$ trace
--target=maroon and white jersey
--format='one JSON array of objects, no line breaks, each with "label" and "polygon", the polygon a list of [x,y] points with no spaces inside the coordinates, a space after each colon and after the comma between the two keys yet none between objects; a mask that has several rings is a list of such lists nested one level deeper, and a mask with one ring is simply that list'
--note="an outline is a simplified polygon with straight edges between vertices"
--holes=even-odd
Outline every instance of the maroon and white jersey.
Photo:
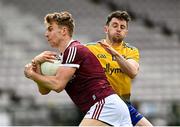
[{"label": "maroon and white jersey", "polygon": [[67,85],[65,89],[68,94],[76,105],[84,112],[87,112],[93,104],[94,104],[98,101],[114,93],[106,77],[103,69],[100,63],[96,57],[88,48],[81,44],[77,41],[72,41],[66,49],[63,55],[63,59],[62,63],[66,66],[73,67],[77,68],[77,69],[74,75]]}]

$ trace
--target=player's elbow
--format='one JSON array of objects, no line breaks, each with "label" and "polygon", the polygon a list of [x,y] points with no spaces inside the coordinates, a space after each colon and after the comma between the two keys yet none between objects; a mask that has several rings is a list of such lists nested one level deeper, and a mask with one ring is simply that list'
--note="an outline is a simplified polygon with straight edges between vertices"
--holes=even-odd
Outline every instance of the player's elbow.
[{"label": "player's elbow", "polygon": [[39,91],[41,95],[46,95],[51,91]]},{"label": "player's elbow", "polygon": [[137,75],[139,71],[139,67],[135,68],[130,71],[130,73],[129,77],[132,79],[134,79]]},{"label": "player's elbow", "polygon": [[57,89],[53,91],[55,91],[55,92],[59,93],[64,89]]},{"label": "player's elbow", "polygon": [[50,90],[46,88],[39,87],[39,91],[41,95],[46,95],[52,90]]},{"label": "player's elbow", "polygon": [[137,73],[132,73],[128,76],[132,79],[134,79],[136,77]]},{"label": "player's elbow", "polygon": [[131,61],[129,68],[128,67],[127,72],[128,76],[132,79],[135,78],[139,71],[139,64],[137,62]]},{"label": "player's elbow", "polygon": [[37,83],[39,91],[41,95],[45,95],[49,93],[51,90],[45,87],[42,87],[44,86],[40,83]]},{"label": "player's elbow", "polygon": [[128,76],[132,79],[136,77],[138,73],[138,70],[133,70],[135,71],[131,71],[131,74],[130,72]]},{"label": "player's elbow", "polygon": [[64,86],[62,84],[58,83],[59,84],[56,84],[53,88],[54,91],[58,93],[64,90]]}]

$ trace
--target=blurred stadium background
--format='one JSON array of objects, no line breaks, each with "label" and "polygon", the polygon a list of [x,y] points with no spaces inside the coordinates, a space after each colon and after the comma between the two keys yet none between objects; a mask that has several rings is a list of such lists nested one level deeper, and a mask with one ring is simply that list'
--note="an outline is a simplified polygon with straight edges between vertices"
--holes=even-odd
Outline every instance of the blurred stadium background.
[{"label": "blurred stadium background", "polygon": [[72,13],[76,21],[75,38],[85,43],[95,41],[104,37],[103,28],[106,16],[113,10],[125,10],[129,12],[133,20],[130,24],[129,30],[129,34],[126,41],[139,48],[141,56],[140,63],[140,72],[133,82],[132,97],[132,101],[139,111],[149,119],[156,126],[165,125],[163,126],[172,125],[176,126],[180,125],[180,0],[0,0],[0,79],[0,125],[27,125],[59,125],[78,125],[82,116],[78,110],[73,104],[65,92],[59,93],[52,92],[48,95],[43,96],[38,93],[36,85],[31,81],[25,78],[23,74],[24,66],[27,63],[37,54],[45,50],[51,50],[46,41],[44,35],[44,30],[43,17],[50,12],[66,10]]}]

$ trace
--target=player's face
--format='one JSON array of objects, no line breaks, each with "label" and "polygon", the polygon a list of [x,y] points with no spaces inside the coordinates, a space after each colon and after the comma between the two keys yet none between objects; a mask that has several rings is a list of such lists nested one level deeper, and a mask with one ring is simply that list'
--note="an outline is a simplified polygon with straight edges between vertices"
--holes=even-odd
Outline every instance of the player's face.
[{"label": "player's face", "polygon": [[60,27],[58,26],[56,22],[52,22],[52,23],[48,25],[46,29],[45,36],[46,36],[48,41],[51,46],[52,47],[57,48],[58,47],[60,42],[61,42],[62,38],[62,32],[60,31],[62,31]]},{"label": "player's face", "polygon": [[112,18],[112,19],[109,24],[110,25],[105,26],[105,32],[106,32],[108,37],[110,41],[117,43],[123,42],[122,41],[126,36],[128,32],[128,28],[127,23],[125,20],[121,20],[116,18]]}]

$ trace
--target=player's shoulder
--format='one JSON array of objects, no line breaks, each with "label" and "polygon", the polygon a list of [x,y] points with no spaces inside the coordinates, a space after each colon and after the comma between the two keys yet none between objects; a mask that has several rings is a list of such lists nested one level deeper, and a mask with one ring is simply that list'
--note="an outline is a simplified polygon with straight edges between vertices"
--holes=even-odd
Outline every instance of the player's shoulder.
[{"label": "player's shoulder", "polygon": [[94,48],[96,49],[97,48],[101,48],[101,46],[99,42],[100,41],[95,41],[97,42],[88,42],[86,45],[86,47],[91,48],[89,49]]},{"label": "player's shoulder", "polygon": [[69,46],[70,47],[80,46],[83,45],[80,41],[74,40],[74,42],[73,40]]},{"label": "player's shoulder", "polygon": [[75,40],[73,41],[72,41],[70,45],[69,45],[67,49],[69,50],[73,49],[77,49],[75,50],[79,49],[86,48],[84,44],[79,41]]},{"label": "player's shoulder", "polygon": [[126,42],[124,42],[123,45],[124,47],[132,50],[138,50],[138,48]]},{"label": "player's shoulder", "polygon": [[85,58],[83,57],[87,55],[84,55],[89,53],[89,52],[88,48],[81,43],[82,42],[76,41],[72,41],[69,46],[68,46],[64,52],[64,54],[63,58],[71,59],[74,58],[74,59],[77,58],[81,59],[79,58]]},{"label": "player's shoulder", "polygon": [[[77,41],[74,41],[70,46],[69,50],[71,50],[71,48],[75,48],[77,50],[77,53],[81,53],[81,54],[84,54],[90,52],[90,50],[89,49],[93,48],[93,47],[91,47],[91,46],[95,46],[96,45],[96,42],[90,42],[90,43],[86,43],[86,44],[85,43],[82,43]],[[89,45],[90,47],[86,46]],[[90,45],[92,45],[90,46]]]},{"label": "player's shoulder", "polygon": [[97,44],[97,42],[90,42],[86,43],[86,46],[96,46]]},{"label": "player's shoulder", "polygon": [[68,55],[72,54],[70,55],[74,54],[74,56],[82,52],[83,52],[86,47],[79,41],[74,40],[68,45],[70,46],[67,46],[66,50],[64,52],[64,56]]}]

